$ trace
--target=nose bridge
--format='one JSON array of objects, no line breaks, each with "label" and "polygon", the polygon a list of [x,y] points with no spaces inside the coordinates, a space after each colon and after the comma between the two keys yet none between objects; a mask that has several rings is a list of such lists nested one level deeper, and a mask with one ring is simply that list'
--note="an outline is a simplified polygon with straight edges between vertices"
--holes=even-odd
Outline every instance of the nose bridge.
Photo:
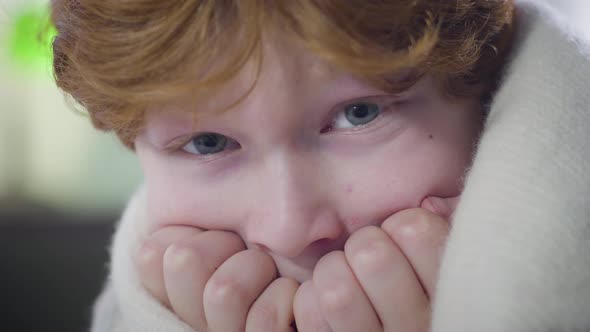
[{"label": "nose bridge", "polygon": [[278,228],[289,228],[303,230],[303,227],[295,227],[305,223],[310,223],[309,218],[316,212],[320,194],[314,187],[314,175],[309,167],[311,161],[308,154],[294,152],[295,148],[289,148],[275,154],[266,164],[267,173],[271,180],[268,184],[269,197],[273,203],[269,206],[269,216],[274,219],[271,223]]},{"label": "nose bridge", "polygon": [[260,189],[265,191],[262,196],[267,198],[266,204],[259,204],[259,212],[251,216],[257,219],[248,224],[254,225],[248,232],[248,241],[266,247],[271,251],[284,257],[295,257],[309,245],[317,240],[337,238],[340,234],[340,226],[330,206],[322,189],[318,184],[320,174],[310,153],[298,151],[294,147],[278,151],[265,161],[264,173],[265,180]]},{"label": "nose bridge", "polygon": [[[294,153],[293,148],[285,152],[283,157],[276,159],[270,167],[274,169],[276,185],[275,187],[277,198],[277,206],[282,213],[278,217],[287,221],[297,217],[303,217],[308,218],[317,208],[320,193],[316,190],[314,181],[315,175],[312,169],[308,167],[312,162],[302,153]],[[291,226],[294,223],[286,223]]]}]

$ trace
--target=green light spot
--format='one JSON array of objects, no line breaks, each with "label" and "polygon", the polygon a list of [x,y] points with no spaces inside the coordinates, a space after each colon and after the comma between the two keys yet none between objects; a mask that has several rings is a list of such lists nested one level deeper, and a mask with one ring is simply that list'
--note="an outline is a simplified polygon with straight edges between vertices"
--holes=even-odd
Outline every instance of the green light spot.
[{"label": "green light spot", "polygon": [[48,8],[24,8],[14,16],[13,25],[10,30],[9,43],[8,49],[11,57],[16,65],[24,69],[28,69],[45,73],[50,73],[52,60],[51,43],[57,33],[54,27],[50,24]]}]

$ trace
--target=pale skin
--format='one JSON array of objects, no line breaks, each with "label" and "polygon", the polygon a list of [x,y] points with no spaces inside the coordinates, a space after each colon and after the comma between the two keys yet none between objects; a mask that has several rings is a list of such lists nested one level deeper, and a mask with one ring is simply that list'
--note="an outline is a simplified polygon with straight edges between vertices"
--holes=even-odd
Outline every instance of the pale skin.
[{"label": "pale skin", "polygon": [[430,309],[442,250],[449,230],[449,219],[461,190],[461,178],[469,164],[474,143],[481,128],[482,117],[477,100],[449,98],[429,75],[401,95],[390,95],[327,65],[294,43],[267,43],[264,48],[265,59],[256,88],[245,100],[227,112],[203,117],[194,125],[189,110],[218,109],[247,89],[254,72],[251,63],[219,94],[205,101],[193,102],[191,98],[149,109],[145,130],[136,138],[136,147],[145,175],[151,219],[145,223],[149,235],[135,258],[144,285],[151,294],[197,331],[292,331],[294,320],[299,331],[427,331],[430,319]]}]

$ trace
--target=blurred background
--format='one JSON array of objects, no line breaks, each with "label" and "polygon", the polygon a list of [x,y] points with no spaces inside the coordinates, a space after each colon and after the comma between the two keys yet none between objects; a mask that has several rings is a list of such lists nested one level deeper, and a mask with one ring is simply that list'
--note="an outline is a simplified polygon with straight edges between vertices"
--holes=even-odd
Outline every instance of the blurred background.
[{"label": "blurred background", "polygon": [[51,69],[51,59],[48,46],[53,32],[51,28],[46,36],[42,37],[45,46],[38,42],[38,31],[46,24],[47,10],[46,0],[0,0],[0,197],[27,201],[71,214],[84,215],[111,213],[120,209],[125,199],[137,184],[140,178],[133,154],[121,147],[114,136],[93,131],[85,114],[75,108],[73,102],[68,102],[54,85]]},{"label": "blurred background", "polygon": [[[37,33],[47,24],[48,0],[0,0],[0,331],[86,331],[91,317],[91,303],[100,290],[107,272],[107,248],[116,220],[128,198],[141,180],[139,166],[132,152],[123,147],[113,135],[98,132],[92,128],[87,117],[62,95],[54,85],[50,66],[51,60],[49,48],[52,30],[40,39]],[[536,0],[557,8],[582,32],[590,36],[590,0]]]},{"label": "blurred background", "polygon": [[85,115],[74,107],[56,88],[52,77],[49,45],[53,31],[41,38],[37,35],[47,23],[48,0],[0,0],[0,331],[86,331],[91,315],[91,305],[103,284],[107,271],[107,248],[114,225],[127,199],[141,180],[140,170],[133,154],[119,144],[114,136],[94,130]]}]

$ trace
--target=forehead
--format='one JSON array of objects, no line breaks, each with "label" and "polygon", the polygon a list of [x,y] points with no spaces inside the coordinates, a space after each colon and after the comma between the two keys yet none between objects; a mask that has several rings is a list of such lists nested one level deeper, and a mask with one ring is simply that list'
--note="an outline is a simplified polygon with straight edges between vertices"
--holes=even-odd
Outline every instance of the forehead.
[{"label": "forehead", "polygon": [[[308,50],[295,39],[276,39],[266,38],[262,44],[260,56],[252,56],[236,74],[221,85],[213,89],[196,89],[186,94],[152,105],[147,108],[148,114],[158,113],[164,110],[178,112],[183,111],[193,113],[196,118],[205,117],[226,112],[236,108],[248,99],[268,92],[279,93],[285,93],[285,87],[312,83],[327,86],[336,82],[352,84],[359,86],[366,84],[345,71],[338,69]],[[210,65],[212,69],[225,63],[221,60]],[[203,74],[194,74],[195,81],[198,81]]]},{"label": "forehead", "polygon": [[[312,81],[314,85],[325,87],[329,92],[329,87],[336,85],[343,87],[349,87],[367,92],[382,93],[378,88],[372,86],[364,79],[355,76],[343,69],[338,68],[306,48],[304,44],[295,38],[277,38],[270,34],[266,34],[261,44],[260,56],[252,56],[239,71],[222,85],[214,89],[196,89],[189,93],[148,108],[148,113],[161,110],[188,111],[198,118],[216,115],[234,109],[246,100],[254,95],[258,95],[270,92],[274,94],[286,93],[280,89],[289,86],[307,85]],[[392,83],[401,82],[412,75],[412,70],[404,69],[386,75],[387,80]],[[223,60],[211,64],[211,68],[223,65]],[[196,81],[203,75],[195,74]]]}]

